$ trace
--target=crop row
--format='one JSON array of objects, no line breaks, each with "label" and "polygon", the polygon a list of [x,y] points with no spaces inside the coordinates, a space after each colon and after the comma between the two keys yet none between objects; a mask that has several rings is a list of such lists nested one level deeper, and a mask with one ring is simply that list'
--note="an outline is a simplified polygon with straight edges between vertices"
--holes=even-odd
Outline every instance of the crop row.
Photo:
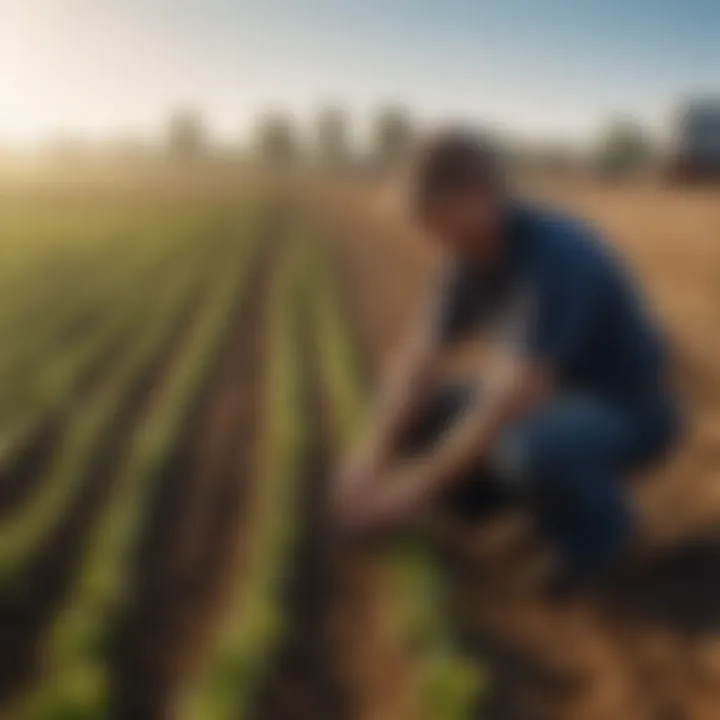
[{"label": "crop row", "polygon": [[264,384],[261,438],[258,449],[257,473],[243,554],[232,582],[234,599],[233,607],[215,630],[207,664],[179,702],[179,715],[190,720],[212,720],[224,718],[252,718],[258,692],[271,667],[286,631],[282,598],[301,518],[296,511],[301,490],[300,475],[308,439],[303,411],[306,375],[298,356],[299,325],[297,321],[299,257],[296,246],[283,254],[274,273],[268,302],[268,362]]},{"label": "crop row", "polygon": [[[19,591],[30,561],[51,539],[90,480],[100,454],[114,443],[120,445],[124,459],[103,501],[87,519],[87,533],[79,549],[69,598],[62,599],[41,649],[41,677],[32,690],[13,700],[10,715],[19,720],[94,719],[111,716],[116,632],[133,593],[142,531],[153,521],[152,502],[206,390],[209,374],[230,333],[235,308],[244,301],[257,254],[256,230],[244,225],[171,244],[131,259],[104,290],[95,283],[82,302],[97,292],[103,295],[102,332],[87,341],[74,343],[57,356],[53,387],[31,418],[37,424],[72,403],[73,411],[42,486],[18,512],[0,521],[0,593]],[[231,606],[214,627],[199,672],[181,691],[171,717],[204,720],[255,717],[258,700],[294,630],[287,604],[288,585],[297,558],[296,547],[307,520],[302,511],[311,445],[327,427],[312,416],[311,392],[320,394],[328,407],[335,442],[346,444],[356,435],[366,417],[368,385],[349,312],[330,257],[321,240],[300,229],[291,230],[274,269],[267,303],[266,362],[262,378],[263,396],[260,435],[247,524],[230,583]],[[382,555],[384,587],[378,589],[389,602],[397,631],[394,641],[406,649],[419,711],[423,718],[468,718],[480,692],[482,668],[457,651],[445,604],[443,576],[428,541],[408,536]],[[119,351],[104,365],[97,386],[77,398],[77,383],[91,362],[116,342]],[[27,346],[30,357],[39,357],[49,342],[48,332],[39,330]],[[156,378],[127,423],[129,400],[149,377]],[[68,308],[68,323],[82,303]],[[130,272],[135,284],[123,282]]]},{"label": "crop row", "polygon": [[[387,564],[396,611],[395,617],[399,630],[398,641],[411,650],[416,663],[417,689],[421,715],[430,720],[464,720],[471,716],[477,703],[483,680],[483,669],[478,663],[461,652],[455,642],[456,630],[449,616],[445,600],[445,575],[428,540],[419,536],[404,538],[388,551],[383,561]],[[314,305],[320,334],[322,373],[326,380],[334,421],[341,444],[347,444],[361,429],[367,415],[368,386],[346,299],[341,291],[329,253],[318,252],[314,264],[316,275],[312,285],[316,294]]]},{"label": "crop row", "polygon": [[[292,629],[287,613],[287,587],[295,545],[306,520],[298,511],[305,488],[304,467],[312,434],[318,431],[316,418],[309,416],[308,377],[314,372],[306,366],[302,332],[309,326],[301,321],[301,313],[307,309],[317,346],[312,360],[318,367],[322,387],[314,388],[328,398],[333,424],[341,443],[348,443],[361,425],[367,407],[367,383],[361,368],[360,355],[334,271],[317,238],[298,237],[289,245],[278,268],[269,303],[270,327],[265,409],[252,522],[238,567],[232,607],[217,629],[206,666],[181,703],[181,716],[190,720],[222,720],[233,717],[253,718],[258,698]],[[426,542],[407,539],[388,553],[383,562],[392,581],[388,594],[393,601],[398,629],[397,641],[413,649],[414,686],[421,715],[429,720],[469,718],[478,698],[482,673],[478,664],[457,652],[444,598],[443,574]]]},{"label": "crop row", "polygon": [[157,293],[152,308],[148,314],[148,296],[132,297],[122,305],[115,322],[133,333],[116,367],[104,377],[100,387],[80,407],[73,417],[45,480],[30,500],[15,512],[2,521],[0,537],[0,579],[6,583],[14,577],[48,531],[64,514],[67,506],[76,493],[83,490],[78,486],[83,476],[83,470],[93,456],[94,449],[105,428],[110,427],[116,417],[117,409],[134,381],[153,360],[164,336],[169,333],[203,277],[212,271],[212,265],[207,263],[204,271],[190,258],[181,272],[177,271]]},{"label": "crop row", "polygon": [[132,301],[132,287],[128,289],[125,313],[135,318],[135,336],[118,364],[77,415],[42,492],[23,513],[13,516],[0,541],[0,556],[6,587],[19,576],[26,560],[65,516],[73,498],[85,491],[82,481],[91,469],[99,449],[110,441],[125,402],[170,344],[182,340],[150,395],[149,406],[132,433],[113,495],[93,521],[78,575],[69,600],[54,622],[43,652],[43,676],[33,692],[21,698],[13,709],[13,718],[87,717],[98,718],[107,715],[111,649],[108,642],[119,611],[128,596],[136,545],[154,484],[201,391],[212,360],[221,345],[247,277],[252,246],[246,228],[231,229],[221,238],[196,237],[197,251],[188,254],[167,280],[158,272],[153,303]]},{"label": "crop row", "polygon": [[121,290],[116,289],[97,318],[97,330],[82,333],[76,340],[54,348],[48,344],[47,338],[40,333],[24,363],[26,367],[22,374],[16,371],[8,373],[12,381],[4,385],[5,392],[1,405],[5,420],[2,426],[3,443],[0,449],[0,466],[5,477],[11,476],[23,457],[33,451],[33,446],[49,431],[70,430],[72,417],[93,394],[96,385],[121,365],[149,318],[148,309],[162,303],[163,289],[158,287],[159,273],[168,272],[172,286],[175,276],[186,275],[200,260],[197,249],[174,250],[173,256],[156,265],[151,271],[147,267],[133,283],[126,279]]}]

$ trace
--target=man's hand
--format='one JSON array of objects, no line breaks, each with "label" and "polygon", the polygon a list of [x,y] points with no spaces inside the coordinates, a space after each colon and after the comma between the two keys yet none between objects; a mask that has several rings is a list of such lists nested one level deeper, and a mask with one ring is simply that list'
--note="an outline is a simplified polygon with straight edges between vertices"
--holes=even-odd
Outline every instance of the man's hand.
[{"label": "man's hand", "polygon": [[425,322],[413,330],[397,357],[380,394],[379,405],[371,431],[360,451],[352,455],[350,460],[337,476],[332,491],[331,501],[333,514],[341,525],[347,525],[346,520],[360,512],[385,483],[387,473],[397,453],[397,449],[416,412],[420,412],[435,383],[439,352],[432,329]]},{"label": "man's hand", "polygon": [[363,498],[372,492],[373,488],[378,484],[383,468],[383,463],[378,453],[367,449],[363,450],[351,458],[338,472],[332,489],[331,502],[333,515],[344,525],[345,518],[352,514],[352,509],[362,502]]},{"label": "man's hand", "polygon": [[483,463],[506,425],[526,413],[542,401],[547,394],[550,380],[543,368],[521,362],[515,368],[509,368],[505,378],[488,395],[483,402],[460,419],[441,444],[430,454],[407,461],[387,462],[375,465],[371,462],[357,465],[346,481],[347,485],[358,489],[344,495],[338,519],[344,528],[357,532],[375,531],[404,524],[420,516],[432,501],[475,467]]},{"label": "man's hand", "polygon": [[[425,464],[421,461],[400,463],[369,478],[361,474],[357,476],[348,478],[348,483],[358,483],[356,492],[348,492],[340,501],[337,517],[343,529],[355,533],[375,532],[397,527],[413,519],[424,506],[430,497],[429,492],[434,484],[431,477],[427,474]],[[377,471],[372,468],[358,468],[358,473]]]}]

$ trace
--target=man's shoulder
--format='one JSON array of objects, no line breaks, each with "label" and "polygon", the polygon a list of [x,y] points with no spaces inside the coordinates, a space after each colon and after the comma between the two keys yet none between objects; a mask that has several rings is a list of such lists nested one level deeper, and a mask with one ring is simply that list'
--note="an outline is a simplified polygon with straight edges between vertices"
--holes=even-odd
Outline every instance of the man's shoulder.
[{"label": "man's shoulder", "polygon": [[531,204],[523,207],[522,212],[524,216],[527,230],[540,240],[552,244],[595,247],[604,243],[600,230],[590,221],[553,206],[542,204]]},{"label": "man's shoulder", "polygon": [[554,207],[536,204],[525,208],[525,231],[528,235],[532,258],[541,264],[548,264],[577,269],[584,267],[600,268],[613,264],[612,255],[602,233],[592,222]]}]

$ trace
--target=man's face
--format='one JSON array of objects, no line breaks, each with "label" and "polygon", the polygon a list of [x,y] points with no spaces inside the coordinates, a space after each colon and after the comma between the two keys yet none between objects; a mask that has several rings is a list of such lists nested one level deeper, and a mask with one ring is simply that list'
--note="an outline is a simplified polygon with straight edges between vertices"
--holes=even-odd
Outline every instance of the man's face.
[{"label": "man's face", "polygon": [[482,189],[471,188],[432,200],[422,214],[421,222],[425,231],[436,241],[452,252],[474,259],[479,262],[490,261],[496,253],[500,239],[502,216],[502,203],[496,194]]}]

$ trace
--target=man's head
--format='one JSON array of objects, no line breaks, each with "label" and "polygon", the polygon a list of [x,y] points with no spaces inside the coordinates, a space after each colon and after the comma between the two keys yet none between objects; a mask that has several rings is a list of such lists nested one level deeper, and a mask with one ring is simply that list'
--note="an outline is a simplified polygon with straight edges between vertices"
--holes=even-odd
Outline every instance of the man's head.
[{"label": "man's head", "polygon": [[494,147],[489,141],[473,132],[465,130],[448,130],[439,133],[427,142],[420,152],[414,169],[413,200],[415,216],[428,234],[454,252],[482,261],[491,259],[497,251],[500,237],[505,189],[501,164]]}]

